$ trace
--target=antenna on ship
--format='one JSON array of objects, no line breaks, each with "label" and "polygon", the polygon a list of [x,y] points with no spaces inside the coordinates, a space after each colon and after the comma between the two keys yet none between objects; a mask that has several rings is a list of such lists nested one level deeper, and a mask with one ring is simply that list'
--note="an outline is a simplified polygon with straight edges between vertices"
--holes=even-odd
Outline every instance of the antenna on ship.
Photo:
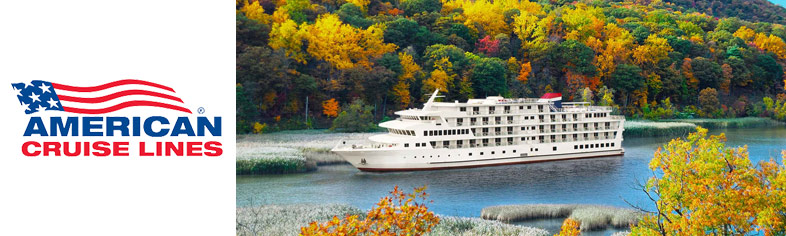
[{"label": "antenna on ship", "polygon": [[432,105],[435,98],[440,97],[445,97],[443,96],[438,96],[439,89],[436,89],[431,96],[427,102],[424,106],[423,110],[427,110],[430,109],[431,105]]}]

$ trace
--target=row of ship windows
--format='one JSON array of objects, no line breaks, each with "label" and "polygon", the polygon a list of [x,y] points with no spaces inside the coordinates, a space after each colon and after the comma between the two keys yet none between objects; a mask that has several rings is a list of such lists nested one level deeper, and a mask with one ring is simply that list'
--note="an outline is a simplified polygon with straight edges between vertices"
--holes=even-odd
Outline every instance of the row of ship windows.
[{"label": "row of ship windows", "polygon": [[[593,148],[612,147],[616,146],[615,145],[614,143],[599,143],[597,144],[592,144],[578,145],[574,145],[574,149],[583,149],[588,148],[586,149]],[[556,151],[556,146],[555,149]]]},{"label": "row of ship windows", "polygon": [[454,135],[469,134],[469,129],[453,129],[449,130],[435,130],[423,131],[423,135],[426,136],[435,136],[450,135]]},{"label": "row of ship windows", "polygon": [[[585,116],[587,118],[596,118],[607,117],[609,113],[586,113]],[[523,120],[534,120],[537,118],[533,115],[531,116],[523,116]],[[514,116],[505,116],[506,121],[513,121]],[[549,117],[551,121],[555,121],[557,119],[556,115],[550,115]],[[481,117],[482,122],[489,122],[489,117]],[[456,118],[456,122],[463,123],[465,118]],[[564,113],[561,117],[562,121],[568,120],[568,118]],[[468,118],[471,123],[477,122],[477,118]],[[496,122],[500,122],[503,117],[494,117]],[[578,119],[577,113],[572,115],[573,121]],[[538,120],[544,120],[545,116],[543,115],[538,115]],[[449,118],[448,121],[452,121]]]},{"label": "row of ship windows", "polygon": [[[493,106],[491,106],[487,108],[490,111],[494,111],[497,109]],[[459,108],[461,112],[465,112],[467,108],[468,107],[461,107]],[[511,107],[509,106],[504,106],[503,110],[510,110]],[[473,111],[479,111],[479,107],[472,107]],[[543,109],[543,105],[538,105],[538,109]],[[519,106],[519,110],[523,110],[524,108],[524,106]],[[532,106],[530,105],[525,109],[532,109]]]},{"label": "row of ship windows", "polygon": [[[513,151],[512,149],[512,153],[516,153],[518,151],[514,149]],[[469,152],[471,153],[468,153],[468,156],[473,156],[473,153]],[[493,155],[495,154],[495,151],[493,151],[489,152]],[[479,152],[479,155],[484,155],[484,152]],[[502,154],[506,154],[506,151],[504,150],[503,149]],[[433,158],[434,156],[432,155],[430,155],[429,158]],[[451,157],[451,154],[448,154],[447,157]],[[435,156],[437,157],[438,158],[442,156],[440,155]],[[413,156],[413,158],[418,158],[418,156]],[[426,158],[425,156],[421,156],[420,158]],[[537,148],[535,148],[535,151],[537,151]],[[459,156],[460,156],[460,154],[456,155]],[[406,158],[405,156],[404,158]]]}]

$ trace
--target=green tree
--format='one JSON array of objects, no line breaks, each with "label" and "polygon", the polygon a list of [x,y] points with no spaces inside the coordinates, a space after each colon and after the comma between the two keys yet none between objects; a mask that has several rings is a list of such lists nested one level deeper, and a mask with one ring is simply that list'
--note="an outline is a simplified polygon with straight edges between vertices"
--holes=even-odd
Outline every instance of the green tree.
[{"label": "green tree", "polygon": [[482,97],[489,96],[501,95],[507,93],[506,71],[505,64],[500,58],[480,58],[476,63],[473,69],[472,68],[471,80],[475,94]]},{"label": "green tree", "polygon": [[372,25],[374,23],[369,19],[365,18],[363,11],[360,7],[352,3],[344,3],[336,13],[342,21],[348,24],[358,28],[366,28]]},{"label": "green tree", "polygon": [[565,68],[571,71],[587,76],[595,76],[597,71],[595,66],[593,63],[595,52],[590,48],[581,42],[574,40],[568,40],[559,44],[555,53],[559,59],[560,64]]},{"label": "green tree", "polygon": [[401,6],[404,11],[406,15],[411,16],[417,13],[426,12],[432,12],[439,11],[442,7],[441,1],[437,0],[409,0],[402,3],[401,2]]},{"label": "green tree", "polygon": [[717,88],[722,77],[722,69],[718,63],[702,57],[698,57],[691,60],[691,65],[693,72],[694,77],[699,80],[699,88],[701,89],[710,87]]},{"label": "green tree", "polygon": [[372,112],[374,108],[372,106],[368,106],[360,99],[355,99],[352,103],[342,109],[342,111],[334,121],[330,129],[331,131],[353,132],[367,132],[373,130],[377,127],[373,121],[373,116]]}]

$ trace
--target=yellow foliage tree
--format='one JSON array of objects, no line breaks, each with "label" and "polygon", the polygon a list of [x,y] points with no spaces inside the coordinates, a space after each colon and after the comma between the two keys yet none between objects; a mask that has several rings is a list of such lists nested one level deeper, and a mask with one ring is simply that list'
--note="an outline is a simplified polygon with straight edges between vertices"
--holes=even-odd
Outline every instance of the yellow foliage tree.
[{"label": "yellow foliage tree", "polygon": [[421,70],[421,67],[415,63],[412,56],[404,52],[400,52],[398,56],[402,69],[402,73],[399,75],[397,84],[393,88],[393,95],[397,98],[400,108],[404,108],[408,107],[411,101],[410,90],[410,85],[415,79],[415,74]]},{"label": "yellow foliage tree", "polygon": [[728,148],[725,144],[726,138],[724,134],[707,136],[707,129],[699,127],[696,132],[688,135],[687,139],[676,138],[657,150],[649,165],[653,173],[660,173],[650,178],[644,186],[645,193],[655,202],[656,212],[646,216],[632,230],[631,235],[748,235],[758,231],[762,232],[766,235],[783,235],[786,231],[783,220],[786,209],[786,167],[772,160],[761,163],[762,168],[757,170],[748,157],[747,147]]},{"label": "yellow foliage tree", "polygon": [[740,38],[747,42],[749,42],[753,39],[755,38],[756,34],[754,30],[750,29],[745,26],[741,26],[733,35],[734,36]]},{"label": "yellow foliage tree", "polygon": [[333,98],[330,99],[322,102],[323,112],[326,116],[331,117],[336,117],[338,116],[339,106],[338,101],[337,101]]},{"label": "yellow foliage tree", "polygon": [[364,30],[355,28],[350,25],[342,23],[338,16],[334,14],[324,14],[319,17],[313,25],[307,25],[307,31],[308,45],[307,52],[313,57],[327,62],[337,69],[347,69],[359,65],[370,68],[371,64],[370,59],[374,58],[395,50],[397,46],[393,44],[383,42],[383,36],[384,30],[380,24],[373,25]]},{"label": "yellow foliage tree", "polygon": [[292,19],[287,19],[281,23],[275,23],[275,16],[274,18],[274,22],[270,33],[269,46],[274,49],[284,49],[286,56],[295,60],[301,63],[306,63],[306,54],[302,51],[303,42],[307,34],[301,25],[300,28]]},{"label": "yellow foliage tree", "polygon": [[773,35],[766,36],[764,33],[760,33],[755,36],[754,44],[759,48],[763,50],[771,52],[777,55],[781,59],[786,59],[786,44],[780,37]]},{"label": "yellow foliage tree", "polygon": [[431,73],[430,77],[424,82],[423,87],[423,91],[433,91],[438,88],[440,91],[445,93],[448,92],[448,84],[452,83],[453,78],[447,74],[444,70],[438,69],[434,69]]},{"label": "yellow foliage tree", "polygon": [[348,3],[351,3],[359,7],[360,7],[363,12],[367,12],[368,8],[366,7],[370,4],[370,0],[347,0]]},{"label": "yellow foliage tree", "polygon": [[668,53],[673,50],[665,38],[662,38],[655,34],[651,34],[645,40],[645,44],[637,47],[633,52],[633,56],[636,63],[640,65],[649,64],[655,64],[660,60],[668,58]]},{"label": "yellow foliage tree", "polygon": [[244,13],[245,16],[249,19],[255,20],[259,22],[264,24],[268,24],[270,20],[270,15],[266,14],[265,15],[264,8],[260,6],[258,1],[254,1],[253,3],[249,4],[248,0],[244,0],[244,4],[241,9],[240,11]]}]

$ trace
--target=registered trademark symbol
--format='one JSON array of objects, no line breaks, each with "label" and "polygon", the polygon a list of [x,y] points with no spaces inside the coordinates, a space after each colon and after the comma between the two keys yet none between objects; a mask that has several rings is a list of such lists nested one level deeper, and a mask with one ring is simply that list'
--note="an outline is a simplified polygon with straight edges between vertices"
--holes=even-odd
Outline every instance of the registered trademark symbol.
[{"label": "registered trademark symbol", "polygon": [[199,107],[197,111],[199,114],[203,114],[205,111],[205,109],[203,107]]}]

